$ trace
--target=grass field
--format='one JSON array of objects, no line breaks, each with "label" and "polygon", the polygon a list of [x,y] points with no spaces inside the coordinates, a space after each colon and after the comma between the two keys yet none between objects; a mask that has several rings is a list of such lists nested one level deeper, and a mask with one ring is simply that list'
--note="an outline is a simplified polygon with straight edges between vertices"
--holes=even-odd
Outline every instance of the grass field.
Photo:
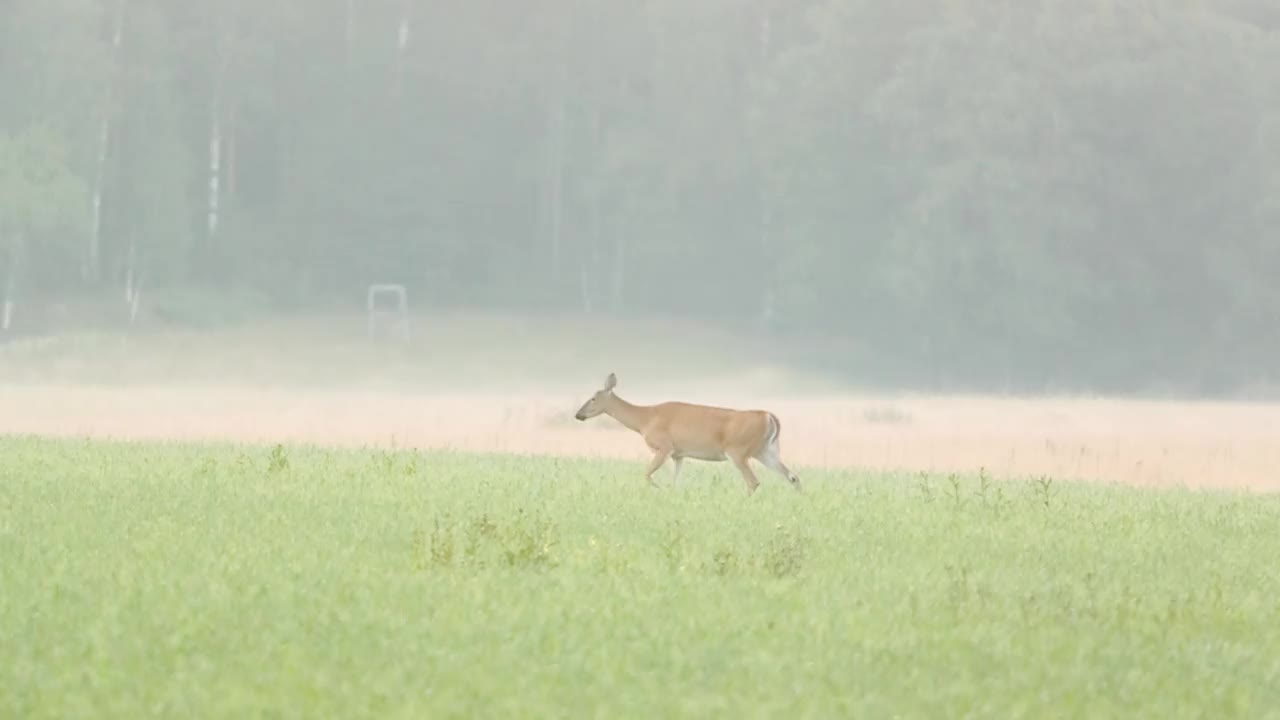
[{"label": "grass field", "polygon": [[806,484],[802,495],[771,476],[752,498],[728,467],[690,464],[680,487],[647,488],[634,461],[431,452],[108,443],[8,437],[0,446],[0,718],[137,717],[733,717],[1280,718],[1280,498],[1266,495],[885,474],[799,468]]}]

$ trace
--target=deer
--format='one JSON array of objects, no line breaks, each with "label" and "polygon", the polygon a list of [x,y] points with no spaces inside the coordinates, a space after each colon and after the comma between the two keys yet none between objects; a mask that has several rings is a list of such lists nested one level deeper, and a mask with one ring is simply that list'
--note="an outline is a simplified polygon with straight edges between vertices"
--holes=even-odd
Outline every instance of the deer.
[{"label": "deer", "polygon": [[617,385],[616,373],[609,373],[602,388],[594,393],[575,414],[575,420],[585,421],[602,414],[607,415],[641,436],[653,454],[644,475],[650,487],[657,487],[652,475],[670,458],[674,465],[673,485],[678,483],[684,459],[689,458],[711,462],[730,461],[744,478],[749,496],[761,485],[748,462],[753,459],[787,479],[795,490],[800,491],[800,478],[781,461],[779,443],[781,424],[774,413],[764,410],[739,410],[682,402],[665,402],[655,405],[634,405],[613,392]]}]

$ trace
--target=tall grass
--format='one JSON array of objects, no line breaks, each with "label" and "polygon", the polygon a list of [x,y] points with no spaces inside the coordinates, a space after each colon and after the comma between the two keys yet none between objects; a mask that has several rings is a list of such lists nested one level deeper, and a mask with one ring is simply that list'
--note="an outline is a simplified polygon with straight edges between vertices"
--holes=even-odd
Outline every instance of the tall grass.
[{"label": "tall grass", "polygon": [[806,472],[803,495],[771,477],[749,498],[731,468],[687,466],[680,487],[647,488],[635,464],[493,455],[3,440],[0,453],[0,717],[962,717],[1280,717],[1280,501],[1272,496],[1164,492],[1065,484],[1048,478],[1003,484],[981,477]]}]

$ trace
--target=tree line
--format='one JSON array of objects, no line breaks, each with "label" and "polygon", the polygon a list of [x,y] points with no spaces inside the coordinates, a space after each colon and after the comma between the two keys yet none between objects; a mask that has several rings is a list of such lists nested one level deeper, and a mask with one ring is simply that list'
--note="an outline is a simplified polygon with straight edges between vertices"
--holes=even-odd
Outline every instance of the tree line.
[{"label": "tree line", "polygon": [[[1226,391],[1264,385],[1275,377],[1280,241],[1280,5],[1262,0],[1043,0],[1039,2],[820,0],[550,0],[540,3],[433,0],[0,0],[0,277],[7,303],[78,295],[122,304],[189,291],[252,293],[266,307],[320,307],[360,295],[369,282],[403,282],[417,303],[609,314],[669,314],[761,333],[789,352],[850,375],[941,385]],[[847,352],[819,353],[811,338],[840,338]]]}]

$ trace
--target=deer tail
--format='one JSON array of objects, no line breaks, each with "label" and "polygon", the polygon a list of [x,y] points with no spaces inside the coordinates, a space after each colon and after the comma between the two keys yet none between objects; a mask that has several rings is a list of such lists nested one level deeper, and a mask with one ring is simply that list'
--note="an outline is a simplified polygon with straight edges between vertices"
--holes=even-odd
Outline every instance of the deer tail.
[{"label": "deer tail", "polygon": [[768,422],[768,431],[766,435],[766,447],[773,447],[777,445],[780,437],[781,424],[778,418],[771,412],[767,412]]}]

